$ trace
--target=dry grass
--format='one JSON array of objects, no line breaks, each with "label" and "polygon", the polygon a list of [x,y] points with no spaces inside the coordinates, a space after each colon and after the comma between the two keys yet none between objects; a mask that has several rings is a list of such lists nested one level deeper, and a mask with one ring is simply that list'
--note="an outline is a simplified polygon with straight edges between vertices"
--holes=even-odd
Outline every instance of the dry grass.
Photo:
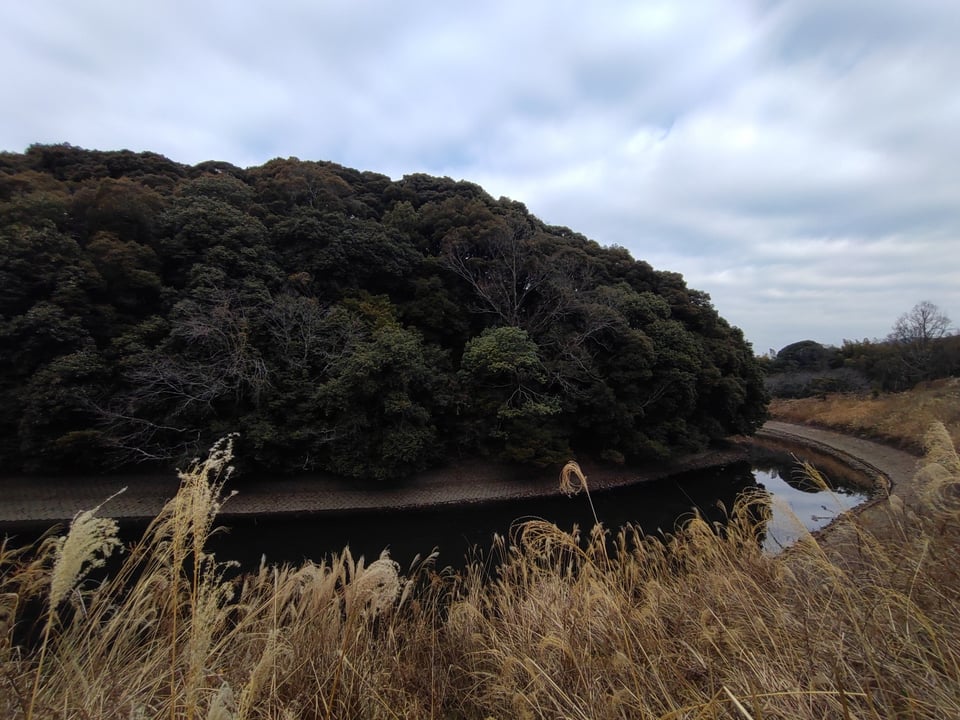
[{"label": "dry grass", "polygon": [[869,396],[841,394],[829,395],[824,399],[810,398],[791,400],[777,399],[770,404],[770,411],[773,419],[802,424],[815,425],[851,434],[878,439],[914,452],[921,452],[925,434],[933,422],[940,422],[945,426],[955,446],[960,443],[960,378],[948,378],[923,384],[907,392]]},{"label": "dry grass", "polygon": [[[808,536],[783,557],[764,556],[756,540],[766,510],[759,497],[739,504],[722,534],[697,518],[666,543],[629,528],[616,537],[613,552],[599,524],[583,540],[544,522],[528,522],[497,546],[504,560],[493,579],[476,565],[459,574],[436,571],[430,557],[407,570],[404,578],[386,554],[368,565],[346,551],[322,563],[291,567],[265,567],[236,581],[225,581],[224,567],[202,550],[217,509],[229,446],[184,474],[181,492],[128,553],[115,579],[91,588],[73,584],[63,603],[47,602],[50,632],[36,650],[19,647],[0,636],[0,715],[7,718],[203,718],[210,720],[249,718],[811,718],[960,718],[960,585],[954,560],[960,545],[960,461],[942,428],[929,435],[930,462],[917,479],[933,511],[902,514],[899,536],[875,537],[855,522],[847,527],[857,561],[840,562]],[[44,551],[32,560],[0,545],[0,600],[6,619],[37,597],[51,599],[52,558]]]}]

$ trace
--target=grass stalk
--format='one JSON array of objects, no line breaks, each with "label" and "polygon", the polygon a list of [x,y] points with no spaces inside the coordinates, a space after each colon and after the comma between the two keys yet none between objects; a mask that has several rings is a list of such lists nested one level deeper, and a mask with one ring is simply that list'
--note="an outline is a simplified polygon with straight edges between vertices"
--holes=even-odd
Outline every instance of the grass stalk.
[{"label": "grass stalk", "polygon": [[600,524],[592,499],[587,482],[587,477],[582,471],[578,463],[574,461],[568,461],[562,469],[560,476],[560,491],[569,497],[577,494],[582,490],[586,495],[594,520],[595,526]]},{"label": "grass stalk", "polygon": [[[117,576],[94,588],[77,582],[89,564],[59,561],[57,538],[30,558],[0,548],[0,598],[18,623],[30,602],[40,607],[36,648],[12,643],[1,659],[0,716],[20,720],[51,716],[121,720],[158,717],[251,720],[256,718],[589,717],[777,719],[913,717],[923,720],[960,716],[960,594],[954,560],[960,548],[960,516],[953,500],[960,464],[941,435],[916,483],[925,506],[900,511],[879,535],[867,516],[837,523],[837,542],[821,544],[809,536],[776,558],[762,554],[762,498],[744,498],[721,529],[697,517],[668,535],[650,537],[630,526],[610,535],[597,521],[585,539],[543,521],[525,523],[498,545],[502,558],[495,571],[479,560],[460,573],[412,566],[406,582],[386,554],[368,565],[345,552],[298,568],[268,566],[228,584],[221,565],[202,549],[221,501],[188,483],[129,551]],[[571,467],[567,483],[588,488]],[[101,546],[112,534],[101,525]]]}]

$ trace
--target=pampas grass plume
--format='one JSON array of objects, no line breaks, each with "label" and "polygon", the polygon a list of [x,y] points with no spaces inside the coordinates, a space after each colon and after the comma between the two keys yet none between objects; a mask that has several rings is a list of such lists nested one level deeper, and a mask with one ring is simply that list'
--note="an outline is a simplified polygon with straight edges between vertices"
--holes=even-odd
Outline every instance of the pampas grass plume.
[{"label": "pampas grass plume", "polygon": [[206,720],[233,720],[237,717],[235,713],[236,705],[233,691],[229,684],[224,681],[211,702],[207,713]]},{"label": "pampas grass plume", "polygon": [[117,536],[118,527],[116,521],[106,518],[99,518],[95,515],[104,504],[127,489],[123,488],[92,510],[79,512],[73,519],[67,535],[56,540],[53,546],[54,563],[51,575],[47,613],[40,654],[34,677],[34,683],[26,713],[27,720],[32,720],[52,627],[56,616],[56,609],[89,570],[102,566],[113,550],[121,544]]},{"label": "pampas grass plume", "polygon": [[[102,567],[113,550],[121,545],[117,535],[118,527],[115,520],[108,518],[100,518],[95,515],[105,503],[101,503],[96,508],[78,513],[72,521],[67,535],[58,539],[54,546],[54,562],[51,578],[49,598],[50,607],[55,608],[70,592],[84,575],[94,568]],[[125,490],[125,488],[109,498],[106,503]]]},{"label": "pampas grass plume", "polygon": [[960,511],[960,457],[954,447],[949,434],[943,423],[937,422],[931,425],[925,437],[926,454],[924,467],[917,476],[923,483],[922,491],[925,501],[935,513],[943,519],[955,518]]},{"label": "pampas grass plume", "polygon": [[391,611],[401,592],[401,583],[399,575],[399,564],[390,559],[388,550],[384,550],[379,559],[373,562],[351,581],[347,589],[346,597],[348,615],[356,612],[369,613],[370,617],[378,617]]}]

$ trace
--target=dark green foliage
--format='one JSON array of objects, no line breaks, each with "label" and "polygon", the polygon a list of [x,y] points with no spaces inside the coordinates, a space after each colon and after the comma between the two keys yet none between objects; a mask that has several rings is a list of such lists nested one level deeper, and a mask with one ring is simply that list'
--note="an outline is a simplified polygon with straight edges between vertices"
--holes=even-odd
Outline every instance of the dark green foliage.
[{"label": "dark green foliage", "polygon": [[835,347],[825,346],[811,339],[789,344],[771,357],[766,358],[764,370],[766,374],[765,385],[771,396],[781,398],[801,398],[819,396],[832,392],[862,392],[869,389],[869,381],[859,367],[845,366],[844,351]]},{"label": "dark green foliage", "polygon": [[16,390],[20,409],[18,435],[20,443],[19,452],[24,458],[24,469],[38,471],[57,471],[66,466],[74,470],[95,470],[102,462],[101,451],[101,432],[95,428],[82,429],[88,422],[91,405],[102,392],[109,375],[103,361],[95,350],[88,348],[59,357],[38,369],[25,386]]},{"label": "dark green foliage", "polygon": [[779,351],[771,364],[770,371],[775,372],[808,371],[813,372],[821,371],[842,366],[843,362],[840,352],[837,348],[825,346],[813,340],[805,340],[788,345]]},{"label": "dark green foliage", "polygon": [[555,451],[567,449],[564,442],[561,448],[552,447],[550,434],[543,433],[545,420],[560,412],[560,402],[558,396],[547,393],[548,375],[539,355],[538,347],[525,330],[514,326],[501,326],[487,329],[467,343],[461,361],[461,367],[458,377],[461,387],[470,390],[464,401],[464,414],[475,428],[480,447],[486,447],[491,437],[509,459],[539,462],[560,461]]},{"label": "dark green foliage", "polygon": [[721,319],[705,294],[688,288],[679,274],[656,271],[621,248],[605,248],[565,228],[547,226],[510,199],[495,200],[474,184],[416,174],[397,180],[328,163],[278,159],[248,170],[211,160],[188,168],[151,153],[86,151],[69,145],[35,146],[25,153],[0,155],[0,459],[8,471],[103,468],[142,462],[171,463],[193,456],[226,431],[241,432],[240,455],[251,469],[285,472],[319,469],[359,478],[394,479],[458,455],[481,454],[539,464],[565,461],[573,452],[630,462],[695,448],[723,435],[753,431],[764,419],[766,402],[760,369],[740,331]]}]

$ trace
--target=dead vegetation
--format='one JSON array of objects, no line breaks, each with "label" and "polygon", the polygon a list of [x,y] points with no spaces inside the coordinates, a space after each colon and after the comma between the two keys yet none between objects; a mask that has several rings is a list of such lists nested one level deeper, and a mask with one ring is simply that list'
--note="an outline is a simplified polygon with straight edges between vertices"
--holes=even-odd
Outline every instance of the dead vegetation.
[{"label": "dead vegetation", "polygon": [[876,439],[918,454],[922,452],[925,434],[933,422],[940,422],[945,426],[955,446],[960,444],[960,378],[947,378],[920,384],[911,391],[873,395],[834,394],[819,398],[789,399],[775,399],[769,407],[773,419],[794,423],[814,425],[854,435]]},{"label": "dead vegetation", "polygon": [[[527,522],[496,548],[504,560],[493,578],[478,564],[459,574],[437,570],[429,557],[401,574],[386,554],[368,565],[346,551],[321,563],[292,567],[265,567],[238,580],[227,580],[225,566],[203,550],[222,500],[222,482],[231,450],[228,439],[182,476],[182,490],[159,515],[139,543],[125,551],[121,570],[107,582],[84,583],[85,570],[113,547],[109,522],[78,516],[65,540],[51,539],[31,558],[0,545],[0,713],[4,718],[203,719],[276,718],[791,718],[960,718],[960,585],[955,557],[960,546],[960,462],[943,426],[936,426],[928,437],[929,461],[917,478],[930,512],[901,512],[883,537],[851,519],[845,531],[857,549],[855,562],[840,562],[808,535],[781,557],[764,556],[757,541],[766,508],[761,497],[743,499],[721,533],[697,517],[666,542],[627,527],[610,546],[600,524],[582,538],[544,522]],[[13,621],[25,622],[24,606],[43,600],[42,632],[32,648],[13,642]],[[74,552],[64,586],[66,552]]]}]

